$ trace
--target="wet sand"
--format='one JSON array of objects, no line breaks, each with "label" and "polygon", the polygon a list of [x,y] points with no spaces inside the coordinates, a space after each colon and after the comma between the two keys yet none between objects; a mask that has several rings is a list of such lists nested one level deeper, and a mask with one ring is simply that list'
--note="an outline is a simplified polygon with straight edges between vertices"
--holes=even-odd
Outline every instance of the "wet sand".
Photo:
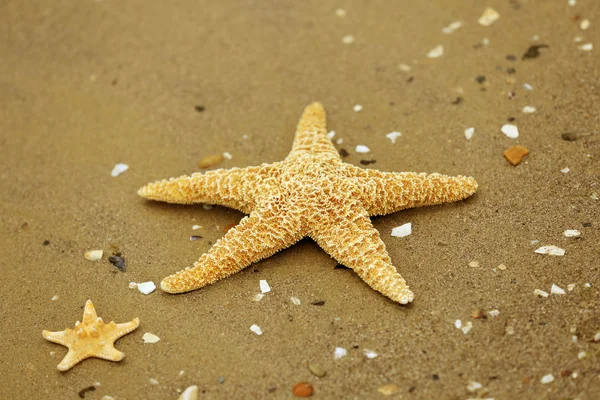
[{"label": "wet sand", "polygon": [[[294,383],[308,380],[314,387],[314,398],[383,398],[380,387],[393,384],[391,398],[593,399],[600,397],[600,344],[592,341],[600,326],[600,135],[565,142],[561,133],[597,131],[600,124],[599,50],[580,50],[587,42],[599,47],[600,5],[594,1],[492,1],[460,0],[345,2],[230,2],[62,1],[49,2],[5,1],[0,6],[0,140],[2,152],[0,182],[0,240],[1,398],[78,398],[80,390],[95,385],[85,399],[175,399],[188,385],[199,385],[202,398],[291,399]],[[295,126],[304,106],[315,100],[323,103],[347,163],[387,171],[435,172],[475,176],[480,190],[468,200],[454,204],[409,210],[374,219],[393,261],[416,295],[413,305],[400,306],[371,289],[350,270],[335,268],[336,262],[309,239],[212,286],[186,294],[169,296],[158,289],[148,296],[128,287],[130,282],[155,281],[191,264],[244,215],[231,209],[149,203],[136,195],[137,188],[150,181],[197,171],[197,162],[206,155],[228,152],[233,156],[217,167],[241,167],[282,160],[290,150]],[[140,328],[116,342],[127,357],[119,363],[89,358],[63,374],[55,369],[68,349],[42,339],[41,331],[72,328],[90,298],[105,321],[125,322],[139,316]],[[503,159],[503,151],[519,143],[531,151],[516,168]],[[488,28],[476,23],[487,4],[502,16]],[[411,221],[413,233],[403,239],[390,236],[392,228]],[[533,253],[544,244],[566,249],[564,257]],[[122,273],[106,259],[119,251],[128,263]],[[262,278],[273,288],[260,302],[253,301]],[[506,122],[518,126],[519,138],[511,139],[499,130]],[[104,259],[93,263],[82,256],[90,249],[104,249]],[[535,296],[535,288],[549,293],[553,284],[565,289],[566,295]],[[521,59],[531,45],[546,44],[537,57]],[[115,178],[109,174],[116,163],[127,163],[130,169]],[[457,19],[464,26],[449,35],[440,30]],[[327,376],[314,377],[304,362],[320,366]],[[145,331],[161,337],[157,344],[143,344]],[[441,44],[445,54],[432,60],[426,53]],[[348,356],[334,361],[335,347],[347,348]],[[456,319],[473,326],[466,334],[455,327]],[[564,238],[565,229],[581,230],[580,238]],[[403,133],[393,145],[386,135],[394,130]],[[357,144],[368,145],[370,154],[355,153]],[[253,323],[262,327],[261,337],[248,330]],[[470,141],[463,134],[469,126],[476,129]],[[587,18],[592,26],[584,32],[579,25]],[[377,352],[377,358],[366,359],[365,349]],[[541,379],[550,373],[555,381],[543,385]],[[469,392],[469,382],[479,382],[482,387]],[[521,111],[527,105],[537,108],[531,115]],[[345,35],[354,35],[354,43],[342,43]]]}]

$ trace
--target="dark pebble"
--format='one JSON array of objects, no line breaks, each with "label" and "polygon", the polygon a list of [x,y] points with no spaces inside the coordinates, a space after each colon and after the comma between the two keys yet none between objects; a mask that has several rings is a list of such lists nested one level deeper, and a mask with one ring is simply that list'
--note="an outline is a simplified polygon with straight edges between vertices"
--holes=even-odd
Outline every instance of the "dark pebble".
[{"label": "dark pebble", "polygon": [[541,44],[537,45],[533,45],[529,47],[527,51],[523,54],[522,59],[523,60],[536,58],[540,56],[540,49],[543,48],[548,48],[549,46],[545,44]]},{"label": "dark pebble", "polygon": [[85,388],[81,390],[80,390],[78,394],[81,399],[85,398],[85,394],[88,392],[92,392],[96,390],[96,387],[94,386],[90,386]]},{"label": "dark pebble", "polygon": [[122,272],[126,272],[126,267],[125,260],[122,256],[121,258],[121,253],[117,253],[109,257],[109,261],[117,268]]},{"label": "dark pebble", "polygon": [[410,76],[407,80],[407,83],[410,83],[414,81],[414,76]]},{"label": "dark pebble", "polygon": [[585,227],[592,227],[592,223],[590,222],[586,222],[582,224],[584,228]]},{"label": "dark pebble", "polygon": [[205,111],[205,107],[202,105],[197,105],[193,108],[198,112],[202,112]]},{"label": "dark pebble", "polygon": [[436,381],[440,379],[438,374],[433,374],[432,377],[433,380],[437,380]]},{"label": "dark pebble", "polygon": [[364,165],[368,165],[376,163],[376,160],[360,160],[360,164]]},{"label": "dark pebble", "polygon": [[411,393],[417,388],[414,386],[410,386],[408,391],[410,392],[408,393]]},{"label": "dark pebble", "polygon": [[506,70],[508,74],[512,74],[516,73],[516,69],[511,67],[510,68],[506,68],[508,69]]},{"label": "dark pebble", "polygon": [[342,149],[339,150],[339,153],[341,157],[348,157],[349,155],[349,154],[346,150],[342,148]]},{"label": "dark pebble", "polygon": [[456,98],[452,103],[453,105],[457,105],[461,104],[464,100],[464,98],[459,96],[459,97]]},{"label": "dark pebble", "polygon": [[514,55],[510,54],[505,56],[506,60],[513,62],[517,61],[517,57]]},{"label": "dark pebble", "polygon": [[312,302],[311,305],[318,306],[323,306],[325,303],[325,301],[323,300],[320,301]]},{"label": "dark pebble", "polygon": [[514,117],[510,117],[506,120],[509,122],[513,122],[517,119]]},{"label": "dark pebble", "polygon": [[486,81],[486,77],[482,75],[475,77],[475,81],[480,84],[484,83]]},{"label": "dark pebble", "polygon": [[43,242],[43,246],[46,246],[50,245],[50,241],[48,240],[46,240]]}]

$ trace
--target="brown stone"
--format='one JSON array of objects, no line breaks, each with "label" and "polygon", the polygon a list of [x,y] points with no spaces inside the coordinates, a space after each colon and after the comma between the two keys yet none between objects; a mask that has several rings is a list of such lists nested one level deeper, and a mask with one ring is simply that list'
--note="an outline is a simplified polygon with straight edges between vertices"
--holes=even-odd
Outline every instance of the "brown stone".
[{"label": "brown stone", "polygon": [[304,398],[309,397],[313,394],[314,390],[313,385],[308,382],[299,382],[294,386],[292,391],[295,397],[302,397]]},{"label": "brown stone", "polygon": [[518,165],[521,161],[523,157],[529,153],[529,150],[523,146],[517,145],[506,150],[504,153],[505,158],[513,165]]}]

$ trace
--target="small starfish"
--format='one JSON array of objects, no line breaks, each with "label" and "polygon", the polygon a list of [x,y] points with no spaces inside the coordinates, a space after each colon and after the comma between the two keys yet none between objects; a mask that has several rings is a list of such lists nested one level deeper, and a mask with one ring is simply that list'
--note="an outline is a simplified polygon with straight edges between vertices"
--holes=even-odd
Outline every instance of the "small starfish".
[{"label": "small starfish", "polygon": [[95,357],[113,361],[119,361],[123,359],[125,355],[114,348],[114,342],[121,337],[135,330],[139,325],[139,320],[138,318],[126,323],[117,324],[113,321],[106,325],[101,318],[97,316],[94,306],[91,300],[87,300],[85,307],[82,322],[76,321],[74,330],[68,329],[58,332],[52,332],[45,330],[42,333],[44,338],[52,342],[68,347],[69,351],[57,367],[59,371],[66,371],[85,359],[91,357]]},{"label": "small starfish", "polygon": [[384,245],[368,216],[389,214],[403,209],[463,200],[473,194],[477,188],[476,180],[470,177],[406,172],[394,173],[362,169],[343,162],[326,134],[326,116],[321,104],[314,103],[306,107],[297,127],[292,149],[284,161],[244,168],[222,169],[154,182],[139,189],[138,194],[148,199],[182,204],[207,203],[231,207],[248,214],[193,265],[166,278],[161,283],[161,290],[171,293],[179,293],[195,290],[235,273],[256,262],[292,245],[307,235],[311,238],[338,262],[353,269],[369,286],[403,305],[411,301],[415,297],[392,263]]}]

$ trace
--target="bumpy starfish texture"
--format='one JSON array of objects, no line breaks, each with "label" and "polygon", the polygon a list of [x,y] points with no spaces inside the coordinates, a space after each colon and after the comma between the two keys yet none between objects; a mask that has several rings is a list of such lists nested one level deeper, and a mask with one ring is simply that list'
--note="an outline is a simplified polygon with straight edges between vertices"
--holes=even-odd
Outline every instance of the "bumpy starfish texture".
[{"label": "bumpy starfish texture", "polygon": [[95,357],[113,361],[119,361],[123,359],[125,355],[114,348],[114,342],[121,337],[135,330],[139,325],[139,320],[138,318],[126,323],[116,324],[114,321],[107,324],[97,315],[92,300],[87,300],[85,307],[82,322],[78,321],[75,324],[75,329],[68,329],[58,332],[52,332],[45,330],[42,333],[44,338],[52,342],[66,346],[69,350],[67,354],[56,368],[61,371],[66,371],[85,359],[91,357]]},{"label": "bumpy starfish texture", "polygon": [[369,286],[395,301],[406,305],[415,297],[392,263],[378,232],[371,223],[369,216],[388,214],[408,208],[452,202],[467,198],[477,190],[477,182],[471,177],[406,172],[396,173],[365,170],[343,162],[326,134],[326,116],[321,104],[314,103],[306,107],[297,127],[292,149],[284,161],[244,168],[223,169],[150,183],[138,190],[138,194],[148,199],[182,204],[201,203],[215,204],[234,208],[248,214],[192,266],[165,278],[161,283],[162,290],[171,293],[181,293],[197,289],[235,273],[252,264],[292,245],[307,235],[338,262],[353,269]]}]

